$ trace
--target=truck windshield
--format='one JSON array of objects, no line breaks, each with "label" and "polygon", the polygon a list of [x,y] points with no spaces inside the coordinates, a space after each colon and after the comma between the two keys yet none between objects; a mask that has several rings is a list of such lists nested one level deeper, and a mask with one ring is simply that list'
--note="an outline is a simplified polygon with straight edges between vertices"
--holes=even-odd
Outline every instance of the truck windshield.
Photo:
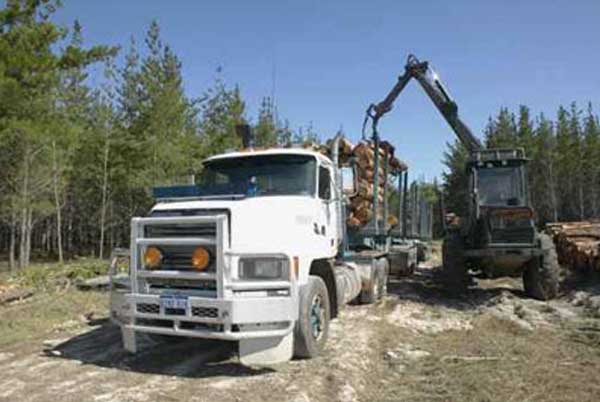
[{"label": "truck windshield", "polygon": [[213,160],[204,163],[204,168],[198,179],[199,191],[202,196],[216,196],[223,195],[252,196],[291,195],[306,195],[313,196],[315,192],[316,172],[316,159],[308,155],[279,154],[281,155],[258,155]]},{"label": "truck windshield", "polygon": [[477,170],[479,203],[482,205],[509,206],[521,206],[525,204],[523,189],[521,172],[519,168],[515,167],[494,167],[490,168],[482,168]]}]

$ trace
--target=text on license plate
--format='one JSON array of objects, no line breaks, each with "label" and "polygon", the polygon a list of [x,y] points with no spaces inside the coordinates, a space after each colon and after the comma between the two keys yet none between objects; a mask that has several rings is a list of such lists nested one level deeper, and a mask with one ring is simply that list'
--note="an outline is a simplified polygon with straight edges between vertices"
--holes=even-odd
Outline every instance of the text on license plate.
[{"label": "text on license plate", "polygon": [[188,296],[172,295],[164,295],[160,297],[160,302],[162,307],[168,309],[188,309]]}]

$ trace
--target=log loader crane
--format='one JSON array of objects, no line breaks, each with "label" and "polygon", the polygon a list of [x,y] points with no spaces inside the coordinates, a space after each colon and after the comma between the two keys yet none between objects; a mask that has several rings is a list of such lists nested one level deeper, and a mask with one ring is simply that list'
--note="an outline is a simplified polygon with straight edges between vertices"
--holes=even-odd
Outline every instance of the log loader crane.
[{"label": "log loader crane", "polygon": [[368,106],[363,129],[363,136],[368,121],[371,120],[372,140],[378,143],[378,121],[391,110],[395,101],[413,77],[420,85],[470,154],[466,168],[468,175],[468,214],[447,225],[443,246],[443,275],[446,283],[454,290],[464,290],[470,282],[469,269],[480,270],[491,276],[522,275],[525,293],[530,297],[545,300],[555,297],[558,291],[558,273],[559,267],[553,242],[547,235],[537,231],[534,220],[535,213],[530,203],[525,167],[527,160],[523,148],[507,149],[486,149],[459,116],[458,107],[436,73],[426,61],[421,62],[411,54],[407,60],[405,70],[387,96],[381,102]]}]

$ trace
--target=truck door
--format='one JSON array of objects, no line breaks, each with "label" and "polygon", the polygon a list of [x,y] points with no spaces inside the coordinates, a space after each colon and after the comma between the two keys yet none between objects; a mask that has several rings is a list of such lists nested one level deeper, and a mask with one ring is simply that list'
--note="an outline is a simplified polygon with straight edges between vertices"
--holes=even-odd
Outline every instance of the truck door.
[{"label": "truck door", "polygon": [[320,213],[319,231],[322,238],[323,246],[329,256],[334,256],[337,252],[338,240],[339,238],[337,221],[338,217],[337,203],[336,203],[332,170],[332,166],[323,165],[319,165],[318,192],[318,196],[321,204]]}]

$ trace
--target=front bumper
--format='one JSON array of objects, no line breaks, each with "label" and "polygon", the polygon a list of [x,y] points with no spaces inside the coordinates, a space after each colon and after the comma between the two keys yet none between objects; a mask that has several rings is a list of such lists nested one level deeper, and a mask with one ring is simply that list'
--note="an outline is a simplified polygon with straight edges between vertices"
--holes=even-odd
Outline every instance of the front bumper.
[{"label": "front bumper", "polygon": [[[289,281],[236,281],[232,276],[232,267],[237,267],[240,256],[275,256],[249,253],[244,254],[234,253],[229,247],[229,231],[228,218],[224,213],[219,215],[133,218],[131,231],[130,288],[120,294],[113,292],[111,299],[111,318],[129,333],[142,332],[190,337],[235,340],[269,337],[281,337],[291,333],[297,316],[297,290],[294,278]],[[161,271],[148,271],[140,269],[140,260],[143,253],[143,247],[154,246],[190,245],[214,247],[215,272]],[[183,280],[174,292],[187,297],[187,307],[183,309],[166,309],[161,306],[160,299],[161,290],[153,290],[147,286],[149,280]],[[188,289],[189,283],[195,281],[213,281],[215,285],[214,296],[199,295],[192,287]],[[147,237],[147,225],[170,228],[171,232],[163,230],[155,237]],[[186,225],[197,225],[190,228],[195,234],[176,237],[170,235]],[[277,253],[277,257],[291,258]]]},{"label": "front bumper", "polygon": [[218,299],[195,297],[188,297],[188,308],[178,314],[171,314],[160,306],[160,299],[159,295],[137,294],[124,294],[124,309],[120,325],[129,330],[158,334],[212,339],[235,340],[268,337],[279,337],[287,335],[292,331],[296,317],[294,313],[295,309],[292,297],[278,297],[274,296],[260,297],[244,297],[233,299]]}]

